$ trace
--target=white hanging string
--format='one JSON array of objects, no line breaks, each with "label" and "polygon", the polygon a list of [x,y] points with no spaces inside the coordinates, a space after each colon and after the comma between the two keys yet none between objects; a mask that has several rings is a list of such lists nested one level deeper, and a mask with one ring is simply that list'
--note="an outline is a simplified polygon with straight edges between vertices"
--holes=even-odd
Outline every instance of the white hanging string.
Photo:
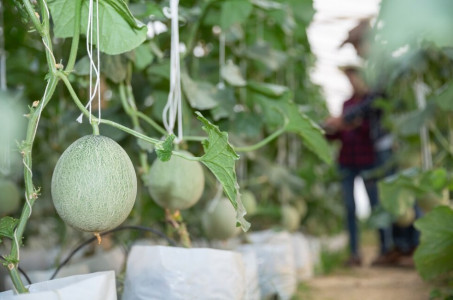
[{"label": "white hanging string", "polygon": [[[93,45],[94,15],[93,0],[89,0],[88,22],[87,26],[86,39],[86,47],[88,56],[90,61],[89,82],[89,100],[85,108],[88,108],[90,114],[89,119],[90,124],[91,123],[92,107],[92,103],[95,98],[97,93],[98,107],[98,125],[101,121],[101,102],[100,79],[100,51],[99,46],[100,42],[99,33],[99,0],[96,0],[96,56],[97,62],[94,61],[93,56]],[[81,114],[77,120],[80,123],[82,123],[83,114]],[[93,76],[95,76],[96,80],[93,88]]]},{"label": "white hanging string", "polygon": [[[430,139],[427,125],[426,123],[421,126],[420,132],[421,143],[422,161],[422,169],[427,170],[432,169],[433,163],[432,159],[432,155],[430,147]],[[413,87],[415,91],[418,109],[420,112],[426,108],[426,95],[429,91],[429,87],[419,78],[418,78]]]},{"label": "white hanging string", "polygon": [[181,142],[183,138],[182,115],[181,85],[179,44],[179,19],[178,6],[179,0],[170,0],[170,12],[167,8],[163,10],[167,18],[171,18],[171,46],[170,69],[170,90],[166,105],[164,108],[162,117],[165,128],[169,134],[173,134],[176,121],[178,125],[178,133],[175,142],[177,143]]},{"label": "white hanging string", "polygon": [[217,85],[219,89],[224,89],[225,87],[224,78],[223,80],[222,71],[225,66],[225,47],[226,41],[225,34],[222,29],[222,31],[219,36],[219,81],[218,85]]}]

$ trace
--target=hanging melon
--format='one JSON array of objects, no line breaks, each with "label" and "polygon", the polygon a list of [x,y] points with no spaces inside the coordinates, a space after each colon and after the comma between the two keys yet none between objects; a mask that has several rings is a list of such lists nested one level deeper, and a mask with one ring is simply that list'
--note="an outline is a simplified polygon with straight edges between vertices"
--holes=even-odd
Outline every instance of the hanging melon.
[{"label": "hanging melon", "polygon": [[[202,167],[200,163],[196,161],[192,161],[173,155],[169,161],[163,162],[158,159],[154,161],[148,173],[144,175],[144,180],[149,189],[150,194],[153,199],[159,206],[173,210],[187,209],[197,203],[203,193],[204,187],[204,175]],[[186,151],[180,151],[186,155],[193,157],[192,154]]]},{"label": "hanging melon", "polygon": [[122,147],[108,137],[96,135],[90,135],[78,139],[66,149],[57,162],[52,178],[51,191],[53,202],[58,213],[65,222],[75,228],[84,231],[97,233],[106,231],[115,228],[125,220],[134,206],[137,190],[137,181],[134,167],[129,157]]}]

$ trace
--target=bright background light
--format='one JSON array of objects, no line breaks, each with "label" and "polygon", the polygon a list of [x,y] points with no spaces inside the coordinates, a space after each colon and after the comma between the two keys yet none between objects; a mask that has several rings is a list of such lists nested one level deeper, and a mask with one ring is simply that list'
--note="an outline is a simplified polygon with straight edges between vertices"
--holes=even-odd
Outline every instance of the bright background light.
[{"label": "bright background light", "polygon": [[[312,50],[317,58],[317,62],[311,74],[313,81],[321,86],[330,112],[334,115],[341,115],[342,104],[351,94],[351,87],[345,76],[338,68],[338,66],[354,63],[360,60],[357,55],[352,45],[348,44],[340,48],[339,47],[348,35],[348,31],[357,25],[359,21],[364,18],[377,16],[380,0],[314,0],[314,5],[317,12],[314,17],[314,20],[308,29],[308,35]],[[370,212],[370,207],[363,183],[359,178],[356,182],[356,189],[355,191],[357,214],[360,218],[364,218],[368,216]]]}]

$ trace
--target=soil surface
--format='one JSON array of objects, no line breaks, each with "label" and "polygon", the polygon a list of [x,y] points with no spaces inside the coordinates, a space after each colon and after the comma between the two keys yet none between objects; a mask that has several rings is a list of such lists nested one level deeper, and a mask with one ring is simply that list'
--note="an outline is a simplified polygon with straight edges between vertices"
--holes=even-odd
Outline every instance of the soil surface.
[{"label": "soil surface", "polygon": [[339,269],[328,275],[314,278],[305,283],[306,287],[299,291],[296,299],[305,300],[410,300],[425,300],[429,299],[430,287],[420,277],[414,268],[378,267],[370,267],[371,261],[374,259],[375,247],[365,247],[363,252],[365,261],[362,267],[346,269]]}]

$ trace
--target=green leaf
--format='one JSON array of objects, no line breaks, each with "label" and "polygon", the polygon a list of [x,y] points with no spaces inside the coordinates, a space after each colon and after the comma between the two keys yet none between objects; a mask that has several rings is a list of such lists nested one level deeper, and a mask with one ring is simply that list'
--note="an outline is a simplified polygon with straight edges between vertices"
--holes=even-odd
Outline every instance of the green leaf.
[{"label": "green leaf", "polygon": [[142,70],[149,66],[153,60],[154,57],[148,44],[143,44],[141,45],[135,49],[135,56],[134,63],[135,67],[139,70]]},{"label": "green leaf", "polygon": [[273,97],[281,97],[285,95],[286,93],[290,92],[288,87],[280,85],[250,81],[247,83],[247,87],[252,90],[266,96]]},{"label": "green leaf", "polygon": [[236,23],[242,24],[247,20],[253,9],[253,5],[249,1],[245,0],[232,0],[228,1],[224,1],[222,4],[221,11],[220,24],[223,29],[226,29]]},{"label": "green leaf", "polygon": [[242,87],[246,85],[246,82],[242,75],[240,70],[238,66],[234,64],[230,59],[226,64],[226,65],[221,68],[221,75],[224,80],[229,84],[232,86],[238,87]]},{"label": "green leaf", "polygon": [[215,98],[215,94],[218,92],[215,86],[208,82],[197,82],[192,80],[187,73],[181,73],[181,79],[182,87],[187,98],[190,104],[193,108],[202,110],[211,109],[219,105]]},{"label": "green leaf", "polygon": [[288,92],[283,99],[277,100],[271,99],[264,96],[255,95],[255,100],[261,104],[264,114],[267,123],[273,126],[283,126],[284,120],[281,115],[282,112],[289,121],[288,125],[286,127],[286,131],[296,133],[300,135],[308,149],[310,150],[326,163],[331,164],[333,155],[331,152],[330,147],[325,138],[323,130],[307,116],[301,112],[296,104],[288,99],[292,95]]},{"label": "green leaf", "polygon": [[[125,80],[127,75],[127,62],[126,58],[122,55],[111,55],[101,54],[101,73],[109,79],[115,83],[119,83]],[[88,56],[85,56],[78,60],[74,68],[74,73],[78,75],[89,75],[90,69],[90,61]]]},{"label": "green leaf", "polygon": [[[99,0],[99,13],[100,43],[99,47],[102,52],[113,55],[123,53],[131,50],[139,46],[146,39],[147,31],[147,27],[133,17],[126,4],[123,0]],[[55,36],[61,38],[73,37],[75,16],[75,0],[49,0],[48,5],[52,15],[54,32]],[[83,2],[81,16],[81,34],[86,34],[88,21],[88,1]],[[94,22],[93,37],[97,37],[96,26],[96,19]],[[95,39],[92,40],[96,44]]]},{"label": "green leaf", "polygon": [[395,180],[383,180],[378,182],[378,186],[381,203],[382,207],[391,214],[396,217],[403,215],[407,210],[414,206],[415,202],[415,198],[412,190],[405,187],[406,184],[403,177],[399,177]]},{"label": "green leaf", "polygon": [[250,224],[244,218],[246,212],[239,196],[239,189],[235,169],[235,161],[239,159],[239,155],[234,150],[228,141],[228,134],[219,130],[219,128],[211,123],[198,112],[196,112],[198,118],[203,124],[203,130],[207,132],[209,138],[203,141],[203,146],[205,154],[201,157],[201,160],[216,177],[218,181],[222,184],[225,193],[229,199],[236,211],[236,215],[237,221],[245,232],[250,228]]},{"label": "green leaf", "polygon": [[20,220],[7,216],[0,219],[0,244],[2,240],[2,238],[5,238],[14,239],[14,231],[16,227]]},{"label": "green leaf", "polygon": [[453,84],[449,84],[443,91],[436,96],[433,99],[442,110],[447,111],[453,111],[453,101],[450,100],[453,98]]},{"label": "green leaf", "polygon": [[447,206],[438,206],[415,223],[415,227],[422,232],[421,233],[420,244],[415,253],[414,258],[416,267],[421,276],[426,280],[432,279],[448,272],[453,271],[453,210]]},{"label": "green leaf", "polygon": [[169,161],[171,157],[173,148],[173,142],[175,138],[175,134],[171,134],[167,136],[167,138],[163,141],[162,141],[155,146],[156,148],[156,153],[158,158],[162,161]]}]

